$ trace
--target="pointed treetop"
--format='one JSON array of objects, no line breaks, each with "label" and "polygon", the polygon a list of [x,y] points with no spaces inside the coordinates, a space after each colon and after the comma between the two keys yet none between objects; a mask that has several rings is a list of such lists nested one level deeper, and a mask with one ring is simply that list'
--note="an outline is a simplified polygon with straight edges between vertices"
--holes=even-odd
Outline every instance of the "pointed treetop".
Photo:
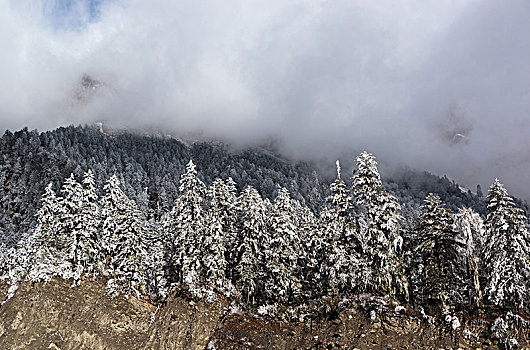
[{"label": "pointed treetop", "polygon": [[94,174],[91,169],[89,169],[85,172],[84,176],[85,180],[87,178],[94,178]]},{"label": "pointed treetop", "polygon": [[216,178],[212,183],[208,189],[206,194],[211,198],[211,203],[215,206],[219,205],[226,206],[231,206],[235,200],[235,188],[231,187],[231,184],[229,184],[220,178]]},{"label": "pointed treetop", "polygon": [[491,186],[488,192],[487,198],[488,202],[487,206],[490,210],[500,205],[502,206],[507,203],[509,203],[509,206],[513,206],[513,199],[509,195],[503,184],[496,178],[494,182]]},{"label": "pointed treetop", "polygon": [[432,204],[436,206],[441,205],[443,206],[443,204],[440,197],[436,194],[432,193],[429,193],[424,200],[424,206],[426,206],[430,204]]},{"label": "pointed treetop", "polygon": [[191,190],[191,191],[203,193],[206,189],[204,183],[198,178],[196,168],[194,162],[190,159],[186,167],[186,172],[181,176],[180,181],[179,192],[184,193]]},{"label": "pointed treetop", "polygon": [[356,157],[357,169],[353,174],[352,179],[352,189],[357,205],[362,205],[370,207],[379,206],[381,205],[380,200],[380,195],[383,194],[386,198],[386,190],[383,186],[374,156],[365,151]]},{"label": "pointed treetop", "polygon": [[490,188],[490,191],[494,190],[494,189],[502,192],[506,192],[507,193],[506,189],[505,189],[503,184],[502,184],[497,177],[494,181]]},{"label": "pointed treetop", "polygon": [[225,182],[225,183],[227,187],[230,192],[236,193],[237,189],[237,186],[235,182],[232,178],[233,177],[229,177]]},{"label": "pointed treetop", "polygon": [[337,179],[340,179],[341,177],[341,169],[339,160],[336,160],[337,175]]},{"label": "pointed treetop", "polygon": [[85,172],[82,183],[90,190],[92,191],[93,189],[95,192],[95,178],[93,173],[90,169],[86,172]]},{"label": "pointed treetop", "polygon": [[491,187],[500,187],[498,186],[502,187],[503,186],[499,179],[497,178],[495,178],[493,183],[492,183]]},{"label": "pointed treetop", "polygon": [[67,198],[70,203],[73,204],[77,205],[82,198],[81,197],[81,193],[82,187],[76,179],[73,173],[71,173],[71,175],[67,178],[63,184],[62,192],[65,194],[65,198]]},{"label": "pointed treetop", "polygon": [[[56,194],[54,190],[52,188],[52,184],[51,182],[46,186],[45,191],[41,198],[42,205],[37,214],[36,213],[37,217],[42,217],[50,208],[55,206],[57,202]],[[55,211],[56,208],[51,209]]]},{"label": "pointed treetop", "polygon": [[108,183],[108,184],[114,187],[119,187],[120,183],[120,182],[116,174],[114,174],[109,178]]},{"label": "pointed treetop", "polygon": [[53,185],[51,181],[46,187],[45,190],[45,196],[47,196],[51,195],[55,196],[55,193],[52,187],[53,187]]},{"label": "pointed treetop", "polygon": [[68,183],[72,183],[76,182],[76,180],[74,174],[75,173],[71,173],[69,177],[65,179],[65,184]]},{"label": "pointed treetop", "polygon": [[257,190],[251,185],[247,185],[243,191],[242,190],[242,195],[246,197],[259,197],[261,200],[261,196]]},{"label": "pointed treetop", "polygon": [[196,173],[196,167],[192,159],[190,159],[190,160],[186,166],[186,172],[189,173]]},{"label": "pointed treetop", "polygon": [[420,220],[420,224],[429,226],[433,226],[446,225],[448,221],[449,223],[451,211],[447,208],[438,195],[433,193],[429,193],[424,200],[421,209]]},{"label": "pointed treetop", "polygon": [[278,184],[278,191],[274,201],[277,204],[282,204],[280,205],[290,204],[291,200],[290,194],[287,188],[279,186]]},{"label": "pointed treetop", "polygon": [[494,193],[504,196],[508,196],[508,192],[504,186],[499,180],[500,179],[496,178],[495,179],[492,185],[490,186],[489,193],[490,196]]},{"label": "pointed treetop", "polygon": [[360,155],[356,157],[356,161],[358,166],[358,170],[360,173],[369,174],[373,176],[379,177],[379,172],[377,168],[377,163],[374,155],[369,153],[365,151],[363,151]]}]

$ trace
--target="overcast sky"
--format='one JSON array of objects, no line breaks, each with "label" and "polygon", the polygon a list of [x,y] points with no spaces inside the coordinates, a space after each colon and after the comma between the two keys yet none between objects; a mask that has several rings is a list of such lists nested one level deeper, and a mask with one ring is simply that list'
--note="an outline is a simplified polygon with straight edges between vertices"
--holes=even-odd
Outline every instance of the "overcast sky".
[{"label": "overcast sky", "polygon": [[[332,168],[335,158],[367,149],[388,165],[403,164],[451,177],[473,189],[480,182],[484,189],[498,176],[513,194],[530,198],[530,4],[527,0],[347,1],[260,1],[244,0],[202,1],[121,0],[79,1],[0,0],[0,130],[27,127],[45,130],[68,124],[83,124],[101,120],[114,126],[136,128],[153,127],[175,132],[196,132],[240,142],[250,142],[270,137],[278,139],[287,155],[302,158],[328,158]],[[80,84],[84,73],[101,83],[100,88],[80,97]]]}]

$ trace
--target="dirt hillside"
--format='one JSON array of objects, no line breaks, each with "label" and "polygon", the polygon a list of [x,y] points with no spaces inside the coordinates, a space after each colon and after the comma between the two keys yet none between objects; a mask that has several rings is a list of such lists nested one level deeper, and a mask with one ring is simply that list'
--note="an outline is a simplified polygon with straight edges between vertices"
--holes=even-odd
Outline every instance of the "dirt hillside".
[{"label": "dirt hillside", "polygon": [[[364,349],[490,349],[501,348],[496,340],[491,340],[489,336],[489,324],[478,320],[464,324],[455,330],[448,326],[434,325],[402,312],[393,312],[375,317],[364,311],[348,309],[329,319],[310,319],[289,322],[230,311],[227,300],[213,303],[191,301],[179,296],[170,297],[166,305],[158,307],[146,302],[122,296],[112,299],[105,292],[104,282],[86,282],[72,289],[68,281],[55,279],[47,284],[23,283],[13,298],[0,307],[0,349],[105,349],[109,350],[118,349],[132,350],[141,349]],[[528,331],[518,334],[519,348],[527,348]],[[0,292],[5,293],[6,287],[0,284]]]}]

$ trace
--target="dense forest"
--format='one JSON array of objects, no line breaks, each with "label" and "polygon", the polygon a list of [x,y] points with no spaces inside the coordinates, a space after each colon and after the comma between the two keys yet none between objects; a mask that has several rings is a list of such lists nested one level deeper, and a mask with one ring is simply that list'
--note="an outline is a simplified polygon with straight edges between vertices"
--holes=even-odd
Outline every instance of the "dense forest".
[{"label": "dense forest", "polygon": [[530,245],[525,204],[511,197],[498,179],[492,184],[485,198],[479,192],[464,191],[449,179],[409,170],[383,182],[374,156],[364,151],[355,158],[356,168],[351,175],[344,175],[337,160],[335,178],[328,181],[309,164],[289,162],[263,149],[230,152],[226,145],[211,143],[186,144],[171,138],[104,132],[94,127],[69,127],[43,133],[25,130],[14,133],[7,132],[0,140],[1,227],[0,274],[13,285],[13,291],[21,280],[46,281],[55,276],[71,279],[74,286],[85,279],[102,276],[108,279],[108,292],[147,297],[154,302],[163,302],[168,294],[178,289],[198,298],[213,298],[222,294],[250,309],[325,305],[326,313],[353,296],[370,295],[409,304],[427,315],[448,315],[464,310],[469,313],[485,310],[508,312],[513,316],[528,310],[530,279]]},{"label": "dense forest", "polygon": [[[265,198],[272,200],[276,193],[277,184],[288,189],[292,197],[316,213],[322,209],[329,191],[328,185],[334,178],[313,164],[285,160],[267,148],[257,147],[241,150],[231,150],[229,146],[218,142],[196,142],[188,144],[176,139],[158,134],[148,136],[125,132],[105,132],[98,126],[73,127],[69,126],[46,132],[30,131],[26,128],[16,132],[6,131],[0,140],[0,246],[9,247],[18,241],[22,235],[35,227],[35,214],[40,205],[40,197],[49,183],[53,183],[54,188],[59,189],[64,179],[72,173],[79,179],[90,168],[94,173],[97,191],[99,196],[106,181],[113,175],[117,175],[123,190],[140,208],[146,217],[157,219],[170,210],[179,194],[179,178],[185,171],[186,165],[192,158],[197,167],[198,177],[209,186],[215,178],[227,179],[231,177],[240,191],[250,184]],[[485,218],[486,208],[480,192],[476,195],[463,190],[453,181],[421,171],[402,169],[383,181],[388,191],[396,197],[402,206],[402,213],[407,226],[412,226],[419,213],[419,209],[425,196],[431,192],[438,194],[448,207],[454,211],[461,207],[470,207]],[[516,198],[517,205],[527,211],[527,206]],[[350,186],[348,175],[344,180]],[[326,165],[329,169],[333,162]]]}]

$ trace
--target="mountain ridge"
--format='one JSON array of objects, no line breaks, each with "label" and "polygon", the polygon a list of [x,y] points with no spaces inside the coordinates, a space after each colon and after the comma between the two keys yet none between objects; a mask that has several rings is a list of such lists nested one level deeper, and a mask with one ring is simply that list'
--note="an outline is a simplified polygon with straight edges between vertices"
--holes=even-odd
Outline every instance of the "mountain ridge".
[{"label": "mountain ridge", "polygon": [[[159,216],[170,209],[171,204],[178,195],[177,183],[186,163],[192,158],[197,165],[199,175],[208,185],[216,177],[233,177],[240,189],[251,184],[266,198],[274,198],[277,184],[286,187],[294,198],[318,212],[329,192],[328,184],[334,179],[307,162],[291,161],[271,149],[261,146],[248,149],[230,150],[226,144],[213,142],[196,141],[188,146],[175,138],[145,136],[118,130],[107,130],[102,134],[98,126],[70,126],[44,132],[30,131],[26,128],[14,132],[6,131],[0,139],[0,209],[0,232],[13,234],[16,241],[22,231],[30,230],[34,225],[34,214],[39,205],[38,200],[46,185],[51,181],[59,189],[62,180],[72,173],[78,176],[90,168],[96,175],[96,180],[100,185],[116,172],[122,180],[126,194],[136,201],[145,212],[149,208],[161,207],[160,212],[151,215]],[[457,186],[454,181],[425,172],[408,169],[405,176],[385,176],[385,185],[411,213],[417,212],[427,192],[437,192],[452,210],[467,205],[483,215],[485,211],[483,200],[473,194],[452,190]],[[519,199],[518,205],[527,211],[527,205]],[[142,192],[146,187],[148,192],[147,204]],[[329,160],[330,166],[335,160]]]}]

